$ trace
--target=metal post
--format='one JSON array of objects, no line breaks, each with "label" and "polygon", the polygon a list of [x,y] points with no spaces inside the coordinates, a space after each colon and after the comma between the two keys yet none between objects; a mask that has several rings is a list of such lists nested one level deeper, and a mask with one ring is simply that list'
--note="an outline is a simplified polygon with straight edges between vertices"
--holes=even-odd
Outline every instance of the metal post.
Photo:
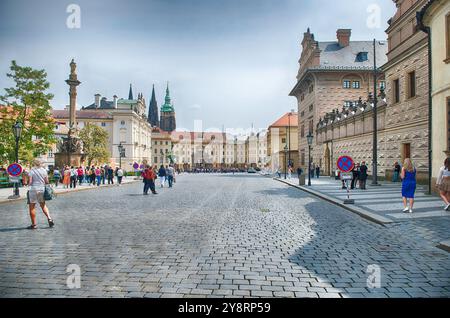
[{"label": "metal post", "polygon": [[288,161],[289,167],[291,163],[290,150],[291,150],[290,147],[290,118],[292,113],[290,111],[288,118],[289,125],[288,128],[288,135],[289,133],[288,140],[288,152],[289,150],[288,159],[289,159]]},{"label": "metal post", "polygon": [[309,150],[308,167],[308,186],[311,186],[311,145],[308,145]]},{"label": "metal post", "polygon": [[377,76],[376,53],[376,39],[373,40],[374,63],[374,67],[373,74],[374,80],[373,103],[374,103],[373,108],[373,162],[372,185],[378,185],[377,178]]},{"label": "metal post", "polygon": [[[15,139],[16,143],[15,152],[15,161],[18,165],[19,161],[19,139],[17,136]],[[14,196],[20,197],[19,196],[19,184],[17,181],[15,184]]]}]

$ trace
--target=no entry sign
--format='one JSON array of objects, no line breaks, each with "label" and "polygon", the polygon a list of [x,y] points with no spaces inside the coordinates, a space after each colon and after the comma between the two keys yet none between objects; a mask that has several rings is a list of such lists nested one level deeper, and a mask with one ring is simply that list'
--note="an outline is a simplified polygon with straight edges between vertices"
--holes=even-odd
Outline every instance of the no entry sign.
[{"label": "no entry sign", "polygon": [[23,171],[23,170],[22,166],[17,163],[13,163],[8,166],[7,171],[10,176],[15,177],[20,176],[20,175]]},{"label": "no entry sign", "polygon": [[352,158],[348,156],[341,156],[337,161],[337,168],[344,173],[349,172],[354,168],[354,162]]}]

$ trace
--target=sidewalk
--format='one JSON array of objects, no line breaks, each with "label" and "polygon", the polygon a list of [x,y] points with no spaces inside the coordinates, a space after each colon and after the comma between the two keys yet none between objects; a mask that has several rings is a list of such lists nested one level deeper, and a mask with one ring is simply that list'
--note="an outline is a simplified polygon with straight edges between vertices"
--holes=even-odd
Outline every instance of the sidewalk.
[{"label": "sidewalk", "polygon": [[[107,187],[114,187],[119,185],[116,182],[116,177],[114,180],[114,185],[108,185],[106,180],[105,185],[96,186],[83,184],[80,187],[77,183],[77,187],[73,189],[69,188],[69,189],[65,188],[63,184],[59,184],[57,188],[53,187],[57,195],[62,194],[78,191],[82,191]],[[9,199],[7,198],[13,194],[13,188],[9,187],[10,188],[0,188],[0,204],[10,202],[14,202],[24,200],[26,200],[26,193],[29,187],[23,187],[19,188],[20,198],[16,199]],[[133,183],[139,181],[143,180],[135,180],[135,176],[129,176],[127,177],[123,177],[122,181],[122,185]]]},{"label": "sidewalk", "polygon": [[421,238],[425,241],[433,243],[435,246],[450,252],[450,241],[449,237],[450,225],[450,212],[444,211],[444,204],[438,195],[426,195],[426,187],[421,185],[417,187],[413,213],[411,214],[402,212],[403,206],[401,194],[401,183],[383,182],[379,182],[381,186],[371,186],[369,179],[366,186],[368,190],[359,190],[361,189],[350,190],[350,198],[355,200],[355,204],[345,204],[343,203],[347,196],[347,191],[343,189],[341,181],[328,177],[323,177],[311,179],[311,186],[299,186],[298,178],[287,179],[274,177],[273,179],[297,188],[339,206],[360,216],[368,220],[387,227],[393,227],[406,232],[415,234],[417,238]]}]

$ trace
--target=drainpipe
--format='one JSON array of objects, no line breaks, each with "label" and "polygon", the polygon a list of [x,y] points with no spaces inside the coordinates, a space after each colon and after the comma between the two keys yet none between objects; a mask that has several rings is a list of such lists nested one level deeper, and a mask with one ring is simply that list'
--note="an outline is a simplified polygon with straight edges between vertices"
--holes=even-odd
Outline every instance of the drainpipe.
[{"label": "drainpipe", "polygon": [[432,191],[432,130],[432,49],[431,51],[432,45],[432,41],[431,43],[432,38],[431,29],[429,26],[425,26],[422,21],[424,13],[423,11],[417,13],[416,18],[417,16],[418,25],[423,32],[427,33],[428,37],[428,83],[428,135],[428,163],[429,167],[428,176],[428,194],[431,195]]}]

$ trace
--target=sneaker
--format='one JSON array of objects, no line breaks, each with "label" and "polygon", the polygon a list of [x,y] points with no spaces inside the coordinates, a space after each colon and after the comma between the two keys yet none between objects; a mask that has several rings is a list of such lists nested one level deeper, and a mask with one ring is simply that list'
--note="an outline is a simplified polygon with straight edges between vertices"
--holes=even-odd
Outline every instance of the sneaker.
[{"label": "sneaker", "polygon": [[409,211],[408,207],[405,208],[401,211],[405,213],[409,212]]},{"label": "sneaker", "polygon": [[409,212],[409,213],[413,213],[412,209],[410,207]]}]

